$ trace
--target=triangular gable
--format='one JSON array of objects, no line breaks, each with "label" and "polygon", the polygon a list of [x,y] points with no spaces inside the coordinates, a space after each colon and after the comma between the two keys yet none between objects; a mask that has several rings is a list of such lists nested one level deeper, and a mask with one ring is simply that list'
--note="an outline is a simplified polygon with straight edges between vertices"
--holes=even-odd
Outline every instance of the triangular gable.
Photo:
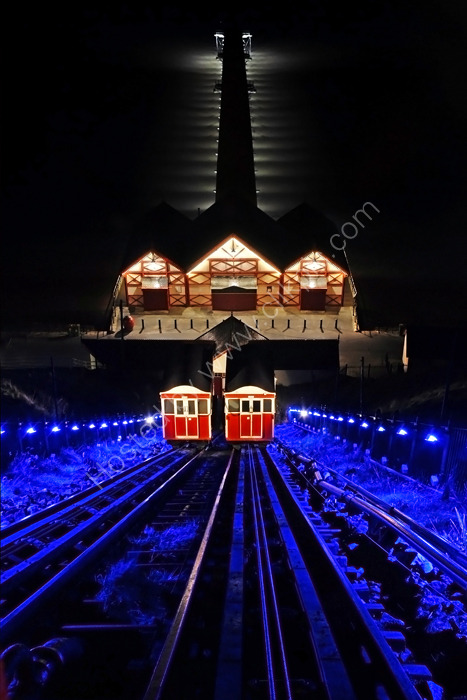
[{"label": "triangular gable", "polygon": [[130,265],[122,273],[123,276],[133,272],[164,275],[168,272],[182,272],[181,268],[166,257],[154,250],[151,250],[136,260]]},{"label": "triangular gable", "polygon": [[[241,272],[241,261],[256,259],[260,265],[261,269],[273,271],[279,274],[279,269],[275,266],[261,254],[245,243],[241,238],[234,234],[228,236],[224,239],[201,258],[196,261],[188,271],[188,274],[204,269],[209,265],[210,261],[223,260],[231,262],[236,260],[236,265]],[[220,266],[219,275],[223,272]],[[247,267],[244,274],[248,274]]]},{"label": "triangular gable", "polygon": [[325,263],[327,273],[332,272],[338,272],[348,276],[348,272],[346,271],[339,265],[321,252],[313,250],[302,256],[296,260],[286,268],[286,272],[293,272],[305,269],[308,274],[320,274],[320,270],[322,270],[322,263]]},{"label": "triangular gable", "polygon": [[225,352],[230,354],[235,350],[239,351],[243,346],[252,341],[267,340],[267,337],[252,328],[242,321],[238,319],[232,315],[201,335],[198,339],[212,341],[216,342],[216,356]]}]

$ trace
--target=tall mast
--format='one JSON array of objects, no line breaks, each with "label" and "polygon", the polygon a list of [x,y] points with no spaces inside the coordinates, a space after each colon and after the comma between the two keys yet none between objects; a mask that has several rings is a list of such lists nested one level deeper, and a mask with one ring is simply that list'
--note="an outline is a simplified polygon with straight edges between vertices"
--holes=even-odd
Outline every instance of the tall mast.
[{"label": "tall mast", "polygon": [[256,186],[251,125],[249,102],[249,91],[246,73],[246,58],[249,54],[250,35],[244,35],[235,28],[228,27],[224,34],[221,54],[223,63],[222,70],[221,97],[216,187],[216,201],[232,193],[257,205]]}]

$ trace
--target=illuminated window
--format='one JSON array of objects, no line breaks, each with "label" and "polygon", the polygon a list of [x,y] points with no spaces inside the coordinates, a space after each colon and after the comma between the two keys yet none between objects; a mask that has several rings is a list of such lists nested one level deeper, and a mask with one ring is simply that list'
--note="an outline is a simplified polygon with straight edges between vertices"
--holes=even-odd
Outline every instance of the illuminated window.
[{"label": "illuminated window", "polygon": [[209,412],[209,407],[208,409],[209,404],[208,399],[198,399],[198,414],[201,415],[207,415]]},{"label": "illuminated window", "polygon": [[143,289],[168,289],[168,280],[167,276],[153,275],[143,277],[142,281],[142,285],[141,285]]},{"label": "illuminated window", "polygon": [[164,413],[167,415],[173,415],[174,413],[174,400],[172,399],[164,399]]},{"label": "illuminated window", "polygon": [[308,276],[301,276],[301,289],[327,289],[327,277],[320,275],[312,275]]}]

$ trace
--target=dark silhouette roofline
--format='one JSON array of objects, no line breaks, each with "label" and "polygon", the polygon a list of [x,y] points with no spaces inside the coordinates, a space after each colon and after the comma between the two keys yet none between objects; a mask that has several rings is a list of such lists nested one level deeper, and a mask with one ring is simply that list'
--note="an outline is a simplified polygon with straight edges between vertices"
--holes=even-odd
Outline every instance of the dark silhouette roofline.
[{"label": "dark silhouette roofline", "polygon": [[216,353],[219,354],[225,351],[229,352],[240,351],[242,347],[251,341],[268,340],[265,336],[238,319],[232,313],[231,316],[221,322],[211,329],[202,334],[198,339],[212,341],[216,342]]}]

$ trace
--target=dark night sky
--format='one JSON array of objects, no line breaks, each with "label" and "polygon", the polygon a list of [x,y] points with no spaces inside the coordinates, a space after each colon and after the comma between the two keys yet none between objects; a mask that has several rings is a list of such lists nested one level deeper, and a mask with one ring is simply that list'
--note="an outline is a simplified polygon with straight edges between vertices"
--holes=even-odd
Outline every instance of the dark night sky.
[{"label": "dark night sky", "polygon": [[[119,3],[68,3],[58,7],[38,2],[33,9],[16,6],[2,11],[2,308],[5,321],[33,318],[93,321],[92,305],[106,303],[119,269],[126,241],[138,216],[164,200],[191,218],[214,202],[215,143],[218,99],[211,88],[220,75],[213,34],[220,28],[220,11],[178,9],[172,5],[140,2]],[[366,202],[372,202],[380,211],[346,248],[366,307],[379,310],[380,320],[440,322],[448,313],[450,321],[467,320],[467,200],[466,6],[461,2],[367,2],[343,4],[323,1],[314,3],[287,3],[287,8],[236,4],[239,27],[253,32],[253,57],[247,71],[257,88],[252,104],[260,208],[276,219],[305,200],[328,215],[340,228]]]}]

